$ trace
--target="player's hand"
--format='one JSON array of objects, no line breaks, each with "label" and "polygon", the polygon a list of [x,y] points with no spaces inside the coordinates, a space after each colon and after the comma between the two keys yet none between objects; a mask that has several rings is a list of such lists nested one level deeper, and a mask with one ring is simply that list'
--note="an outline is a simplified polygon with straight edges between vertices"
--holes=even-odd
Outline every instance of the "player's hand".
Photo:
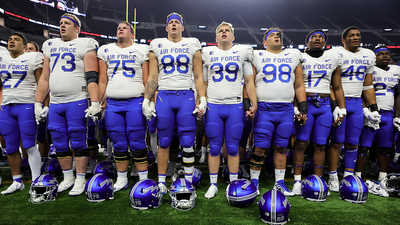
[{"label": "player's hand", "polygon": [[[149,122],[153,117],[156,117],[156,113],[155,109],[154,101],[153,104],[151,104],[149,99],[145,98],[142,103],[142,110],[143,114]],[[153,105],[154,105],[154,106],[150,106]]]},{"label": "player's hand", "polygon": [[381,121],[381,115],[376,111],[371,112],[368,108],[363,108],[363,111],[364,117],[368,119],[368,121],[370,121],[374,123],[380,123]]},{"label": "player's hand", "polygon": [[244,112],[246,113],[246,115],[247,120],[252,120],[254,117],[257,110],[257,107],[251,106],[253,107],[250,107],[249,111]]},{"label": "player's hand", "polygon": [[342,108],[336,107],[333,113],[332,113],[334,120],[333,126],[337,127],[341,125],[343,123],[344,119],[347,114],[347,112],[345,108]]},{"label": "player's hand", "polygon": [[375,130],[381,129],[380,128],[380,127],[379,123],[374,122],[369,120],[367,120],[366,126],[367,126],[374,129]]},{"label": "player's hand", "polygon": [[395,128],[399,131],[400,131],[400,117],[395,117],[393,120],[393,124]]},{"label": "player's hand", "polygon": [[204,115],[205,115],[207,108],[207,103],[206,98],[207,97],[203,96],[201,97],[200,98],[200,104],[197,106],[196,107],[194,111],[193,110],[193,114],[197,113],[199,118],[203,116]]},{"label": "player's hand", "polygon": [[48,115],[49,109],[47,106],[43,107],[42,108],[42,103],[38,102],[35,102],[34,106],[35,114],[35,119],[37,124],[38,124],[46,119],[47,115]]},{"label": "player's hand", "polygon": [[96,123],[101,117],[102,116],[99,102],[91,102],[91,106],[88,107],[85,111],[85,118],[86,118],[90,117],[93,121],[94,122]]}]

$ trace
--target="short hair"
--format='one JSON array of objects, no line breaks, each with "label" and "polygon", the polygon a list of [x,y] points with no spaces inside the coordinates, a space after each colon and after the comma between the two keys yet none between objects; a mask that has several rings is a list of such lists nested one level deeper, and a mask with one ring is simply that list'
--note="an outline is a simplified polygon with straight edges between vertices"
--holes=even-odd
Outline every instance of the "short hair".
[{"label": "short hair", "polygon": [[123,21],[118,24],[121,24],[123,23],[130,27],[130,31],[133,35],[134,34],[134,30],[133,25],[125,21]]},{"label": "short hair", "polygon": [[21,38],[23,42],[24,45],[27,45],[27,41],[28,43],[27,39],[24,34],[23,34],[19,32],[15,32],[11,34],[10,37],[13,36],[17,36]]},{"label": "short hair", "polygon": [[323,33],[324,37],[324,41],[326,42],[328,41],[328,37],[325,32],[321,29],[316,29],[312,31],[306,36],[305,41],[305,43],[308,43],[309,39],[312,35],[312,34],[316,32],[320,32]]},{"label": "short hair", "polygon": [[175,15],[176,15],[181,19],[181,23],[183,26],[183,16],[175,12],[173,12],[168,15],[167,16],[166,24],[168,24],[168,23],[170,16]]},{"label": "short hair", "polygon": [[79,27],[79,33],[81,30],[81,22],[77,16],[73,14],[69,13],[66,13],[62,15],[61,18],[65,18],[66,17],[71,20],[74,24],[75,26]]},{"label": "short hair", "polygon": [[351,26],[347,28],[343,31],[342,35],[342,39],[345,39],[350,31],[353,30],[357,30],[361,31],[360,30],[357,26]]},{"label": "short hair", "polygon": [[232,24],[224,21],[222,23],[218,25],[215,32],[216,32],[216,35],[218,35],[218,31],[221,26],[229,26],[230,30],[231,29],[233,35],[234,33],[234,29]]},{"label": "short hair", "polygon": [[36,42],[32,41],[28,41],[27,43],[30,43],[34,45],[36,49],[36,51],[40,50],[39,46]]},{"label": "short hair", "polygon": [[[277,27],[272,27],[268,29],[267,29],[264,34],[263,39],[263,43],[265,41],[267,37],[266,36],[270,31],[275,30],[279,31],[281,34],[283,33],[281,29]],[[283,36],[280,38],[283,39]]]}]

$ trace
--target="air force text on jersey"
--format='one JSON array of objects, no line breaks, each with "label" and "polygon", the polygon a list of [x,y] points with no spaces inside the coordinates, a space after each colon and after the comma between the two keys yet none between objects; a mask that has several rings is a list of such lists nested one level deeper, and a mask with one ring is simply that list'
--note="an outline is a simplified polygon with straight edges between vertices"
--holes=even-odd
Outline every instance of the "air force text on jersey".
[{"label": "air force text on jersey", "polygon": [[[0,64],[0,69],[6,70],[10,70],[25,71],[29,70],[29,65],[20,64],[22,65],[16,64]],[[23,63],[25,62],[20,62]]]}]

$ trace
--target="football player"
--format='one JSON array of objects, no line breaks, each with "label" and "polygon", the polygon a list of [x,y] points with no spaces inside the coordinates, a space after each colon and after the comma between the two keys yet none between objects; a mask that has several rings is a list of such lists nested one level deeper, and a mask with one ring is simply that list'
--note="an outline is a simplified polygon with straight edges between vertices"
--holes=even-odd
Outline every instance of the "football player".
[{"label": "football player", "polygon": [[254,134],[254,144],[255,148],[251,156],[250,165],[250,173],[252,182],[258,187],[260,172],[266,156],[266,152],[271,146],[274,152],[275,180],[274,188],[280,191],[287,196],[295,196],[286,186],[284,180],[286,164],[286,151],[293,126],[294,106],[292,101],[297,100],[298,110],[295,114],[297,115],[297,120],[304,124],[307,119],[307,104],[301,64],[303,60],[300,51],[295,49],[288,49],[282,50],[283,41],[282,31],[278,28],[269,28],[265,33],[263,40],[266,50],[260,50],[254,51],[253,66],[256,75],[255,80],[258,102],[258,112],[255,117],[253,130]]},{"label": "football player", "polygon": [[341,84],[340,68],[342,61],[337,52],[332,50],[324,51],[324,48],[327,41],[327,36],[320,28],[309,33],[306,37],[307,50],[302,54],[303,60],[302,66],[303,70],[303,76],[307,99],[308,111],[306,124],[295,123],[296,129],[296,138],[294,148],[294,155],[293,159],[294,171],[294,184],[292,192],[296,195],[301,195],[301,178],[302,166],[304,159],[304,153],[311,135],[309,134],[313,133],[312,140],[314,147],[314,153],[313,158],[315,175],[322,176],[325,160],[325,145],[329,135],[332,125],[332,115],[330,101],[330,88],[332,82],[333,93],[339,106],[335,111],[334,125],[341,124],[344,119],[344,115],[346,114],[344,96]]},{"label": "football player", "polygon": [[[155,39],[150,43],[149,66],[149,79],[146,89],[145,98],[142,105],[144,115],[149,120],[154,116],[157,110],[157,132],[159,139],[159,149],[157,154],[158,170],[158,180],[161,192],[165,194],[167,190],[165,183],[169,156],[169,147],[171,143],[175,121],[178,126],[178,134],[180,143],[183,147],[183,161],[186,179],[191,181],[194,168],[194,159],[195,155],[193,147],[195,139],[196,123],[195,112],[200,116],[206,112],[206,107],[205,88],[202,75],[201,48],[200,41],[196,38],[185,38],[181,36],[184,29],[182,16],[177,13],[172,13],[167,16],[166,26],[167,38],[159,38]],[[197,92],[200,97],[200,104],[196,108],[194,95],[191,89],[192,83],[192,75],[194,78]],[[158,91],[155,109],[151,106],[150,102],[158,87]]]},{"label": "football player", "polygon": [[139,175],[139,179],[148,179],[147,151],[145,142],[146,128],[146,121],[142,111],[141,104],[143,101],[143,96],[148,77],[148,61],[149,47],[146,45],[133,43],[134,33],[133,26],[126,22],[121,22],[117,29],[117,38],[118,42],[105,45],[99,48],[98,52],[99,64],[99,86],[100,96],[106,95],[107,99],[105,114],[105,118],[106,128],[113,143],[117,170],[117,180],[114,185],[115,191],[123,190],[129,187],[127,175],[130,154],[127,147],[131,149],[136,167]]},{"label": "football player", "polygon": [[[51,39],[47,40],[43,45],[44,59],[43,72],[38,85],[38,90],[36,96],[35,105],[36,119],[40,120],[45,116],[42,107],[42,102],[51,88],[51,96],[48,129],[50,131],[61,167],[63,169],[64,179],[59,185],[58,192],[62,192],[74,186],[69,193],[70,196],[77,196],[84,192],[86,181],[85,176],[88,163],[89,152],[87,148],[87,118],[90,117],[96,120],[101,113],[100,110],[98,84],[98,64],[96,52],[99,44],[94,39],[88,38],[77,38],[81,28],[81,22],[75,15],[66,13],[61,16],[60,23],[60,32],[61,38]],[[73,172],[72,154],[74,153],[77,177],[75,178]],[[88,93],[91,100],[91,105],[88,104]]]},{"label": "football player", "polygon": [[[343,142],[345,145],[345,151],[344,155],[345,171],[344,176],[353,174],[357,159],[357,148],[364,120],[363,113],[371,123],[376,124],[380,122],[380,116],[378,112],[372,80],[372,74],[375,63],[375,54],[370,50],[360,47],[361,39],[361,34],[359,28],[352,26],[345,29],[342,34],[342,42],[345,46],[333,49],[341,54],[343,62],[341,68],[341,76],[347,114],[341,126],[333,127],[331,131],[331,143],[328,152],[329,179],[328,183],[330,191],[339,192],[339,182],[337,172],[337,167],[340,153]],[[370,110],[366,108],[363,110],[361,95],[363,95],[364,100],[369,104]]]},{"label": "football player", "polygon": [[[376,95],[376,99],[381,117],[381,121],[378,126],[364,126],[361,135],[355,174],[360,177],[366,159],[366,155],[371,146],[374,139],[376,140],[379,150],[379,163],[380,171],[378,180],[380,181],[387,176],[394,139],[395,132],[399,130],[400,126],[400,108],[400,98],[398,94],[395,102],[395,93],[400,76],[400,67],[396,65],[389,65],[390,58],[390,52],[388,48],[384,46],[381,47],[378,47],[373,50],[376,56],[375,66],[373,72],[373,83]],[[394,111],[395,117],[393,117],[393,109]]]},{"label": "football player", "polygon": [[209,110],[205,118],[205,129],[210,145],[210,151],[208,161],[210,176],[210,186],[208,190],[205,194],[205,198],[211,199],[218,193],[217,182],[220,163],[220,153],[224,137],[228,156],[229,177],[231,182],[238,179],[239,163],[239,156],[238,152],[239,142],[242,135],[244,125],[243,124],[244,111],[242,102],[243,98],[243,89],[242,80],[244,79],[248,95],[252,104],[246,113],[248,117],[252,118],[257,110],[256,94],[254,84],[254,79],[251,64],[253,50],[251,46],[247,45],[233,45],[234,37],[234,30],[231,23],[223,22],[216,28],[216,41],[219,46],[212,46],[203,48],[202,55],[204,66],[204,79],[207,83],[207,102]]},{"label": "football player", "polygon": [[0,194],[11,194],[16,191],[26,189],[21,179],[21,155],[19,151],[20,139],[28,155],[28,159],[33,181],[40,176],[41,161],[40,154],[36,146],[35,140],[36,136],[36,126],[34,108],[34,103],[36,87],[36,83],[39,79],[42,71],[43,57],[42,53],[24,53],[27,45],[27,39],[22,33],[13,33],[8,40],[8,46],[9,54],[3,53],[1,64],[1,77],[3,83],[1,89],[2,95],[1,104],[0,121],[1,133],[6,142],[7,157],[13,179],[13,183],[4,191]]},{"label": "football player", "polygon": [[25,51],[26,52],[40,52],[40,50],[39,46],[36,42],[32,41],[28,41],[27,43],[27,47]]}]

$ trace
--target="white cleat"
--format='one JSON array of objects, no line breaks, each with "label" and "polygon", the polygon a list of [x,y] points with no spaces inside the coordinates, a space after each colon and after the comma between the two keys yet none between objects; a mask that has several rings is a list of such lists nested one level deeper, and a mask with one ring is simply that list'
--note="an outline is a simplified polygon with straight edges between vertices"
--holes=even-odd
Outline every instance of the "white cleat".
[{"label": "white cleat", "polygon": [[72,188],[73,184],[74,186],[75,181],[75,177],[65,177],[63,181],[60,183],[58,187],[58,191],[56,192],[60,193],[71,188]]},{"label": "white cleat", "polygon": [[301,195],[302,193],[301,185],[301,181],[295,181],[294,185],[293,186],[292,193],[295,195]]},{"label": "white cleat", "polygon": [[217,186],[213,185],[210,185],[210,186],[208,190],[205,194],[204,197],[208,199],[211,199],[215,197],[218,192],[218,190]]},{"label": "white cleat", "polygon": [[366,184],[368,188],[369,193],[371,193],[375,195],[378,195],[384,197],[389,197],[389,193],[385,190],[379,182],[375,181],[366,180]]},{"label": "white cleat", "polygon": [[75,179],[75,183],[71,191],[69,192],[69,196],[78,196],[85,192],[86,179]]},{"label": "white cleat", "polygon": [[162,183],[158,183],[158,185],[160,189],[160,193],[164,195],[165,194],[166,194],[168,190],[167,189],[166,185]]},{"label": "white cleat", "polygon": [[337,180],[333,180],[329,179],[328,184],[329,190],[333,192],[339,192],[339,181]]},{"label": "white cleat", "polygon": [[121,190],[125,190],[129,188],[129,185],[128,178],[118,178],[117,176],[117,180],[115,184],[114,185],[114,191],[116,192]]},{"label": "white cleat", "polygon": [[3,195],[11,194],[17,191],[21,191],[25,189],[25,188],[24,184],[19,182],[13,181],[13,182],[6,190],[1,192],[2,196]]},{"label": "white cleat", "polygon": [[293,197],[294,195],[294,193],[289,190],[286,186],[285,182],[282,180],[276,182],[273,189],[276,190],[280,191],[282,193],[286,196],[289,197]]}]

